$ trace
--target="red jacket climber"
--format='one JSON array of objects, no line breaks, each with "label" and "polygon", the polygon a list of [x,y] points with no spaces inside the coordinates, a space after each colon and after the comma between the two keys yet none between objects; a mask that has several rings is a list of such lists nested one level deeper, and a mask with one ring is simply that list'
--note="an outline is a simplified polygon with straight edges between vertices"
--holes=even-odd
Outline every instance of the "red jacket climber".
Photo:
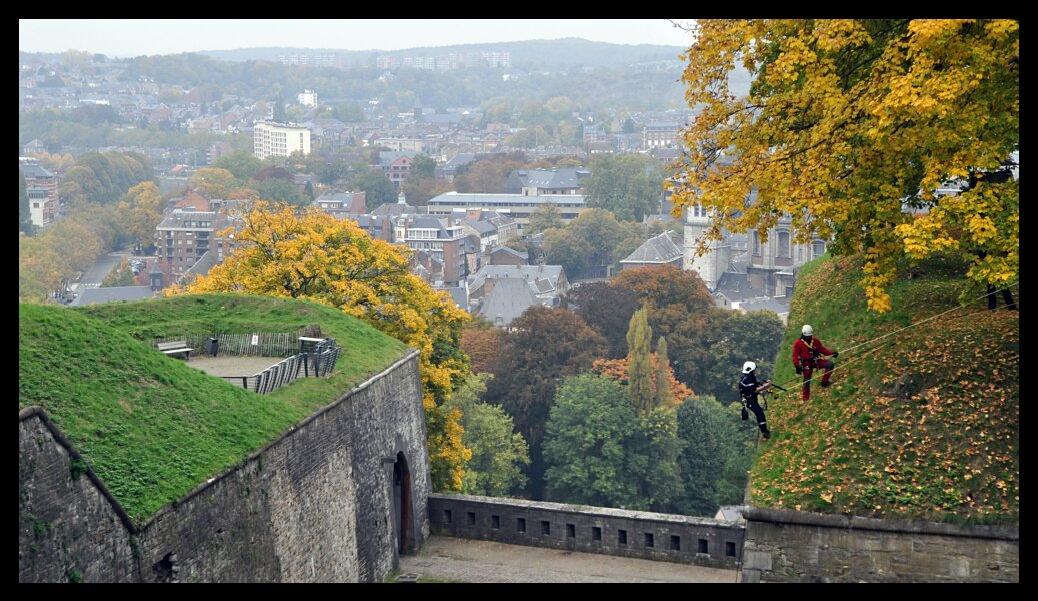
[{"label": "red jacket climber", "polygon": [[809,325],[804,325],[802,329],[802,336],[795,341],[792,351],[792,361],[797,373],[803,374],[804,382],[802,389],[802,399],[806,401],[810,399],[810,382],[813,370],[817,368],[826,369],[821,381],[821,386],[826,387],[830,385],[829,381],[834,367],[833,362],[820,358],[824,356],[838,357],[838,353],[825,347],[820,340],[813,336],[813,328]]}]

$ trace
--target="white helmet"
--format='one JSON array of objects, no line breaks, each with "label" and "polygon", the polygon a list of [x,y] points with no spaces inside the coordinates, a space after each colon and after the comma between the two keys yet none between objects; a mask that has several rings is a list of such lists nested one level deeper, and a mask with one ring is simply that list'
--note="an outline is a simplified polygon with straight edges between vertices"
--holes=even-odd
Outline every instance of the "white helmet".
[{"label": "white helmet", "polygon": [[813,336],[813,328],[809,325],[805,324],[802,328],[802,335],[805,336]]},{"label": "white helmet", "polygon": [[748,374],[756,370],[756,365],[753,361],[748,361],[743,364],[742,373],[744,374]]}]

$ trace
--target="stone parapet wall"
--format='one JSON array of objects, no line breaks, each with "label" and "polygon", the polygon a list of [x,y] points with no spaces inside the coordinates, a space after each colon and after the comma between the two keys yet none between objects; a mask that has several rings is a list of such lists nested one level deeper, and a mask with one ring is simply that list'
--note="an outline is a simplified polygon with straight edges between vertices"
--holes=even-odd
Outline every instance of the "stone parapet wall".
[{"label": "stone parapet wall", "polygon": [[429,519],[433,533],[461,538],[487,540],[515,544],[692,564],[720,568],[737,568],[742,560],[744,529],[742,524],[706,518],[513,499],[433,493],[429,495]]},{"label": "stone parapet wall", "polygon": [[751,508],[744,512],[747,522],[741,582],[1015,582],[1019,581],[1019,533],[1017,528],[993,526],[958,526],[950,524],[926,522],[907,522],[773,509]]}]

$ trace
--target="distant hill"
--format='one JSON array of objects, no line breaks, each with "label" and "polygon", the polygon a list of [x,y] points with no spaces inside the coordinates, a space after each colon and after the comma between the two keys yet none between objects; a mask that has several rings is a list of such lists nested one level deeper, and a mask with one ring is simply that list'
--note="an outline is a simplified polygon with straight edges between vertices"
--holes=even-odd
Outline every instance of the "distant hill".
[{"label": "distant hill", "polygon": [[670,46],[643,44],[629,45],[590,41],[578,38],[565,38],[554,40],[530,40],[526,41],[411,48],[402,50],[368,50],[362,51],[275,47],[201,51],[200,54],[231,61],[264,60],[277,61],[282,54],[306,54],[333,53],[341,60],[344,66],[373,66],[376,57],[381,55],[396,56],[410,55],[435,56],[463,52],[509,52],[514,66],[521,68],[566,68],[576,66],[616,66],[661,61],[678,61],[678,56],[685,48],[678,46]]}]

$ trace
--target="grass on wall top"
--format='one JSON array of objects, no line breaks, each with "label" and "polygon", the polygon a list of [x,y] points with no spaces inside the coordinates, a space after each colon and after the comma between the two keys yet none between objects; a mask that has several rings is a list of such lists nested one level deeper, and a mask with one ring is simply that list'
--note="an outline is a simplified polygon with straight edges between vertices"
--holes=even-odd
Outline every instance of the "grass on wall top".
[{"label": "grass on wall top", "polygon": [[[132,518],[140,523],[211,477],[231,467],[355,385],[406,354],[405,345],[336,310],[302,301],[226,294],[210,294],[72,309],[37,305],[19,305],[19,407],[38,405],[46,410]],[[258,396],[160,353],[149,343],[156,338],[188,333],[286,331],[313,324],[320,325],[323,334],[334,337],[343,350],[331,378],[303,378],[270,394]]]}]

